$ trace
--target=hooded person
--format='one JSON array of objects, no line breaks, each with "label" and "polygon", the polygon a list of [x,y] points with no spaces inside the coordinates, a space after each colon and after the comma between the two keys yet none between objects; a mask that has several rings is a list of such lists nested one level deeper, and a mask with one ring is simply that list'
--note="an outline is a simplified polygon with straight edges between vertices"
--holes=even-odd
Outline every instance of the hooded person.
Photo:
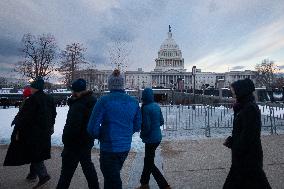
[{"label": "hooded person", "polygon": [[17,166],[26,164],[30,164],[30,171],[25,180],[32,182],[36,181],[37,177],[39,178],[39,182],[32,188],[37,188],[46,183],[50,178],[43,161],[51,158],[50,152],[51,148],[51,136],[54,130],[54,126],[56,114],[56,107],[54,101],[52,97],[44,93],[44,80],[41,78],[37,78],[30,84],[31,90],[31,96],[25,100],[25,102],[18,114],[15,120],[15,128],[17,128],[17,135],[13,133],[11,138],[11,142],[4,162],[4,166]]},{"label": "hooded person", "polygon": [[70,183],[74,173],[79,163],[80,163],[87,181],[90,189],[98,189],[99,187],[98,179],[96,171],[91,159],[91,151],[94,144],[94,140],[87,132],[87,126],[91,112],[96,102],[96,98],[93,96],[93,92],[86,90],[86,81],[80,78],[74,81],[71,86],[72,94],[68,101],[69,109],[67,116],[66,123],[64,127],[63,132],[62,139],[64,146],[62,153],[62,165],[60,178],[57,185],[57,189],[65,189],[69,188]]},{"label": "hooded person", "polygon": [[160,189],[170,189],[170,187],[166,180],[160,171],[156,166],[154,162],[155,152],[161,141],[162,137],[160,126],[164,125],[164,121],[160,106],[154,102],[154,97],[153,90],[149,88],[145,88],[142,93],[142,109],[141,107],[142,115],[142,125],[141,129],[140,136],[142,140],[145,145],[145,150],[144,165],[140,181],[141,186],[136,189],[149,189],[149,185],[150,175],[152,174],[158,185]]},{"label": "hooded person", "polygon": [[234,116],[232,136],[227,138],[224,145],[232,150],[232,162],[230,170],[223,187],[225,189],[237,189],[241,188],[258,189],[267,189],[271,188],[265,174],[263,170],[263,154],[260,136],[261,134],[261,114],[259,109],[255,101],[253,93],[255,90],[254,83],[250,79],[246,79],[242,80],[239,80],[231,84],[231,90],[234,98],[236,98],[236,102],[233,107],[234,111]]},{"label": "hooded person", "polygon": [[108,79],[108,87],[111,92],[103,96],[98,100],[92,112],[92,114],[88,124],[88,132],[92,136],[100,141],[100,166],[104,179],[104,189],[122,189],[122,182],[120,176],[120,172],[130,149],[132,140],[132,135],[136,132],[140,132],[141,122],[141,114],[138,101],[134,98],[125,93],[124,86],[124,79],[119,70],[114,70]]}]

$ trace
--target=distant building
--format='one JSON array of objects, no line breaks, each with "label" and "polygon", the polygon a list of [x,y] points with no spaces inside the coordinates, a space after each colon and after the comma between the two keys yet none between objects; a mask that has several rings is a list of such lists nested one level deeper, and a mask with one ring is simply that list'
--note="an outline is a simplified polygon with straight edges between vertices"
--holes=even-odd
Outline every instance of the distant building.
[{"label": "distant building", "polygon": [[152,78],[149,72],[145,72],[141,69],[143,68],[138,68],[138,70],[136,71],[126,71],[125,74],[125,85],[127,89],[134,89],[141,88],[152,87]]},{"label": "distant building", "polygon": [[168,36],[163,43],[162,43],[158,52],[158,58],[155,59],[155,67],[153,71],[149,72],[143,72],[140,68],[140,71],[129,71],[125,73],[126,77],[126,88],[139,88],[149,87],[166,88],[176,88],[189,89],[192,84],[192,79],[191,72],[186,72],[186,69],[184,69],[184,60],[182,56],[182,53],[172,36],[171,28],[169,26]]},{"label": "distant building", "polygon": [[[173,38],[170,26],[167,35],[167,37],[163,43],[162,43],[158,52],[158,56],[155,60],[155,66],[154,70],[149,72],[144,72],[141,67],[136,71],[127,71],[124,73],[125,81],[125,89],[142,89],[146,87],[161,88],[170,88],[182,90],[193,89],[193,79],[192,72],[187,72],[184,66],[184,59],[181,51]],[[255,83],[255,72],[250,70],[240,71],[232,71],[223,73],[207,72],[203,72],[199,69],[196,69],[195,81],[195,85],[196,89],[204,89],[209,87],[216,88],[221,87],[221,88],[230,86],[230,84],[237,80],[247,78],[251,78]],[[106,70],[88,69],[88,70],[77,71],[76,77],[80,77],[85,79],[87,81],[89,89],[100,90],[107,90],[107,81],[108,77],[112,72],[112,70]]]},{"label": "distant building", "polygon": [[86,69],[88,70],[84,70],[76,71],[75,78],[82,78],[86,80],[87,84],[87,88],[91,90],[102,91],[108,90],[107,89],[107,83],[109,75],[112,73],[112,70],[104,70],[90,69]]}]

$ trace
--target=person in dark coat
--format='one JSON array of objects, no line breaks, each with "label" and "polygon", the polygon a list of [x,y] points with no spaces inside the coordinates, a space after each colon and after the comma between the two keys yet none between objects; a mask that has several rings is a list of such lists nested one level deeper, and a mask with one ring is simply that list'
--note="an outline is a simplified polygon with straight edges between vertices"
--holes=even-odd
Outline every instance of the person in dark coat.
[{"label": "person in dark coat", "polygon": [[166,180],[160,171],[156,166],[154,162],[155,154],[156,149],[160,144],[162,137],[160,126],[164,125],[164,121],[160,106],[154,102],[153,90],[147,87],[142,93],[142,100],[143,102],[141,112],[142,110],[142,125],[141,129],[140,136],[142,140],[145,144],[145,149],[144,166],[140,181],[141,186],[136,189],[149,189],[149,185],[150,175],[152,174],[158,185],[160,189],[170,189],[170,187]]},{"label": "person in dark coat", "polygon": [[121,169],[128,155],[131,146],[132,136],[135,132],[139,132],[141,127],[141,113],[138,101],[124,92],[124,79],[118,70],[114,70],[114,71],[108,80],[108,86],[110,93],[100,98],[93,109],[91,117],[89,121],[87,130],[92,137],[99,139],[100,143],[100,166],[104,179],[104,189],[122,189],[122,184],[120,173]]},{"label": "person in dark coat", "polygon": [[52,97],[44,93],[43,89],[44,87],[44,81],[42,78],[38,78],[32,82],[30,86],[32,95],[26,100],[23,106],[19,112],[15,121],[15,128],[17,128],[18,133],[18,137],[12,136],[12,141],[9,148],[4,162],[4,166],[16,166],[30,163],[30,171],[26,179],[29,181],[35,181],[38,176],[40,180],[34,188],[37,188],[42,185],[46,183],[50,178],[43,161],[51,158],[50,152],[51,146],[51,136],[54,131],[54,126],[56,114],[56,107],[54,101]]},{"label": "person in dark coat", "polygon": [[64,148],[62,154],[62,166],[60,178],[56,189],[65,189],[69,188],[70,183],[74,173],[80,161],[81,167],[82,165],[83,172],[86,178],[90,189],[98,189],[99,187],[98,179],[96,171],[94,165],[91,160],[91,150],[94,144],[94,140],[87,132],[87,126],[92,109],[96,102],[96,99],[93,95],[92,91],[86,91],[86,81],[83,79],[78,79],[72,83],[71,90],[72,88],[72,96],[68,99],[69,110],[67,116],[65,127],[64,127],[62,139],[64,144]]},{"label": "person in dark coat", "polygon": [[[23,91],[23,100],[20,104],[19,107],[19,111],[13,120],[11,124],[11,127],[15,125],[16,121],[17,118],[20,113],[18,113],[22,110],[22,106],[23,107],[26,100],[32,95],[31,90],[31,88],[30,87],[26,87]],[[14,127],[14,129],[12,133],[11,142],[13,142],[13,143],[19,140],[17,140],[18,138],[18,127]]]},{"label": "person in dark coat", "polygon": [[261,113],[255,101],[253,93],[255,89],[253,82],[249,79],[242,80],[235,81],[231,86],[232,95],[236,98],[236,102],[233,107],[234,111],[234,116],[232,136],[228,137],[225,142],[224,145],[231,149],[232,153],[232,162],[231,167],[223,188],[226,189],[243,189],[247,188],[252,189],[271,189],[270,185],[263,170],[263,154],[260,135],[261,135]]}]

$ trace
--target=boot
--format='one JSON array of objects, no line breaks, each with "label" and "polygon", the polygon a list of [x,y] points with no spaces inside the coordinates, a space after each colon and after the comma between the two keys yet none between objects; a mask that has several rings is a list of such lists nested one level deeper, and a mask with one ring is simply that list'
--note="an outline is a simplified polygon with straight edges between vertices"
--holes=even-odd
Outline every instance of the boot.
[{"label": "boot", "polygon": [[37,176],[30,173],[29,173],[26,178],[26,181],[31,182],[36,182]]},{"label": "boot", "polygon": [[32,188],[35,189],[36,189],[40,187],[49,181],[51,178],[49,175],[45,176],[44,178],[40,179],[37,185]]}]

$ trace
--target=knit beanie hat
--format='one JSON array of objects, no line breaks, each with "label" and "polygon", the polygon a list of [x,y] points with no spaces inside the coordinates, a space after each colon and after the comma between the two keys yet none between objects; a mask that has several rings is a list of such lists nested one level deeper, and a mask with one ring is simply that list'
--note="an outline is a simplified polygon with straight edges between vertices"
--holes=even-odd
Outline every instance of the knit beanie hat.
[{"label": "knit beanie hat", "polygon": [[108,89],[111,90],[124,90],[124,79],[121,75],[119,70],[117,69],[116,68],[110,76],[109,75],[108,82]]},{"label": "knit beanie hat", "polygon": [[25,87],[27,88],[24,88],[23,92],[23,96],[26,98],[31,96],[31,88],[29,87]]},{"label": "knit beanie hat", "polygon": [[31,82],[30,87],[35,89],[42,90],[44,89],[44,80],[40,77],[37,78],[33,81]]},{"label": "knit beanie hat", "polygon": [[247,96],[251,94],[255,91],[255,87],[253,81],[247,78],[245,79],[236,81],[233,83],[231,85],[235,92],[237,98],[241,98]]},{"label": "knit beanie hat", "polygon": [[71,90],[75,92],[80,92],[86,90],[86,81],[84,79],[80,78],[76,80],[72,83]]}]

